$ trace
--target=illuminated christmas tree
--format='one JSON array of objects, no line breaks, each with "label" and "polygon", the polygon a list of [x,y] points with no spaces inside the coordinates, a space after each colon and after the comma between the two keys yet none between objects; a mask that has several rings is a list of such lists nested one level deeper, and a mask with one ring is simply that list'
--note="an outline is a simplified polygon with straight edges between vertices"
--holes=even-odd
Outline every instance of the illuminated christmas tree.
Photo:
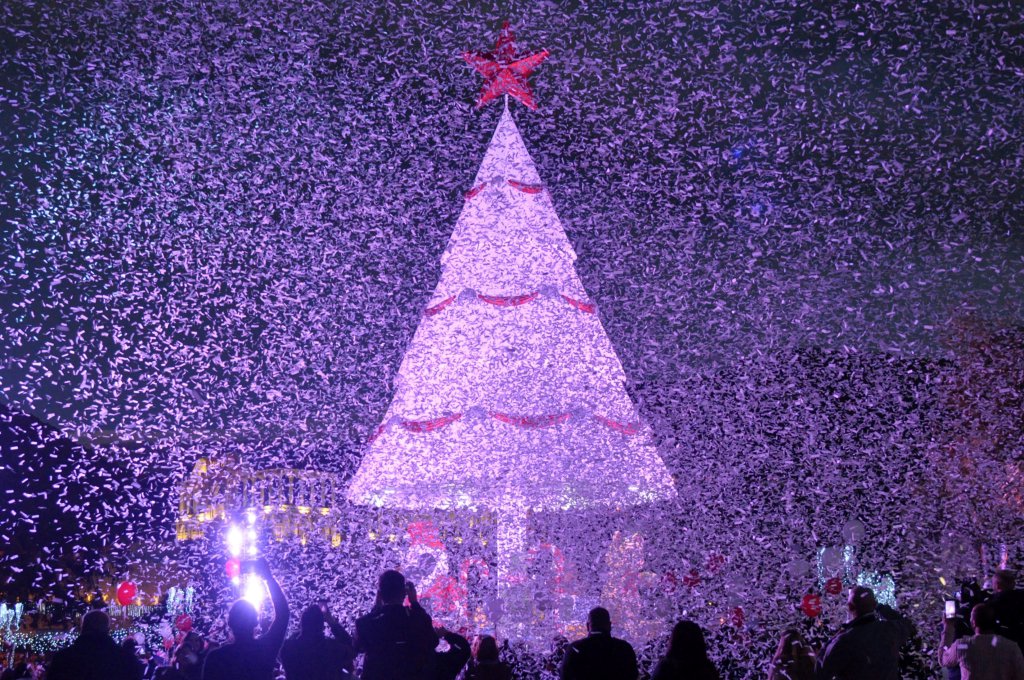
[{"label": "illuminated christmas tree", "polygon": [[[443,258],[440,279],[396,376],[394,398],[349,487],[348,498],[358,504],[414,510],[491,510],[497,513],[499,580],[507,584],[517,580],[516,567],[530,548],[526,535],[528,513],[634,506],[669,498],[675,495],[672,480],[625,390],[624,371],[574,268],[576,256],[506,104]],[[510,34],[504,32],[493,63],[508,68],[532,58],[515,61]],[[467,55],[467,60],[482,71],[490,55]],[[526,81],[510,82],[521,94]],[[496,84],[501,72],[491,72]]]}]

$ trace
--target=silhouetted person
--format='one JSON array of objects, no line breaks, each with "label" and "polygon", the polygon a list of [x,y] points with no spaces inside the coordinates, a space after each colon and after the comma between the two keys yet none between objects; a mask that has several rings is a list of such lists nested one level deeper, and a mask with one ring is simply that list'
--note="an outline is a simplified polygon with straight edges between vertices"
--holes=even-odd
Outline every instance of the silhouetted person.
[{"label": "silhouetted person", "polygon": [[657,664],[652,675],[652,680],[719,680],[719,674],[708,657],[707,646],[703,631],[696,623],[684,620],[677,623],[673,628],[666,655]]},{"label": "silhouetted person", "polygon": [[465,680],[511,680],[512,674],[510,666],[499,659],[499,651],[496,639],[488,634],[475,638],[472,648],[472,658],[465,675]]},{"label": "silhouetted person", "polygon": [[134,655],[115,643],[109,634],[110,622],[106,613],[100,610],[92,610],[83,616],[80,634],[72,645],[56,654],[46,674],[47,680],[141,680],[142,669]]},{"label": "silhouetted person", "polygon": [[[401,573],[392,570],[381,573],[375,607],[370,613],[358,619],[356,623],[356,652],[365,654],[361,680],[429,680],[435,648],[438,642],[430,616],[418,602],[414,584],[406,582]],[[402,604],[407,596],[409,600],[409,607]]]},{"label": "silhouetted person", "polygon": [[946,667],[959,666],[962,680],[1024,680],[1024,655],[1016,643],[996,633],[995,608],[990,604],[978,604],[971,610],[971,622],[975,635],[954,640],[953,622],[949,619],[944,620],[944,633],[939,653],[941,666]]},{"label": "silhouetted person", "polygon": [[433,660],[433,670],[431,676],[434,680],[455,680],[471,656],[471,649],[468,640],[461,635],[449,630],[442,626],[436,626],[435,630],[437,635],[447,643],[448,647],[447,651],[439,651],[435,650]]},{"label": "silhouetted person", "polygon": [[[330,613],[325,604],[308,606],[301,614],[299,634],[286,640],[281,651],[281,659],[287,680],[341,680],[350,676],[353,669],[354,647],[350,635]],[[333,637],[328,638],[324,631],[325,622],[329,627]]]},{"label": "silhouetted person", "polygon": [[611,636],[611,622],[609,612],[600,606],[590,610],[587,623],[588,636],[569,645],[566,651],[560,673],[561,680],[635,680],[638,676],[638,668],[635,652],[629,643]]},{"label": "silhouetted person", "polygon": [[271,573],[266,560],[260,559],[253,563],[255,573],[266,581],[274,608],[274,619],[265,634],[256,639],[255,630],[258,624],[258,614],[254,606],[243,598],[236,601],[229,608],[227,623],[233,641],[209,652],[204,663],[202,680],[273,680],[277,658],[287,630],[289,611],[286,598],[278,583]]},{"label": "silhouetted person", "polygon": [[1024,590],[1015,589],[1016,577],[1014,571],[1004,569],[996,572],[993,579],[994,593],[990,601],[993,606],[997,622],[997,632],[1002,636],[1015,642],[1024,650]]},{"label": "silhouetted person", "polygon": [[900,649],[915,633],[914,625],[891,608],[877,603],[873,591],[869,588],[859,586],[850,590],[847,605],[850,620],[830,642],[819,659],[819,666],[816,676],[819,680],[900,680],[899,664]]},{"label": "silhouetted person", "polygon": [[772,660],[768,680],[814,680],[815,674],[815,654],[797,629],[788,629],[782,635],[775,655]]}]

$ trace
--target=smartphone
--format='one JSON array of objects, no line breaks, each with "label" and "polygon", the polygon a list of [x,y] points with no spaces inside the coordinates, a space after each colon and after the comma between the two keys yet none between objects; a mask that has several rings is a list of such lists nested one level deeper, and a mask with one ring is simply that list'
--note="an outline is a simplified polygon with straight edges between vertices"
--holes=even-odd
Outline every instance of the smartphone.
[{"label": "smartphone", "polygon": [[950,619],[956,617],[956,602],[953,600],[945,600],[945,618]]}]

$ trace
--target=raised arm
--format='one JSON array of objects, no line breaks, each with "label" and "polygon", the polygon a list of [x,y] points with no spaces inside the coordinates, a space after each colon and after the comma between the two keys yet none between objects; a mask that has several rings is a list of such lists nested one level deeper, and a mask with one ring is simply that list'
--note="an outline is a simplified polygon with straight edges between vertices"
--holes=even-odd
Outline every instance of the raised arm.
[{"label": "raised arm", "polygon": [[256,573],[266,581],[274,609],[274,619],[268,630],[261,638],[267,640],[269,644],[279,650],[284,641],[287,630],[290,612],[286,597],[278,582],[271,572],[268,564],[265,559],[261,558],[256,561]]}]

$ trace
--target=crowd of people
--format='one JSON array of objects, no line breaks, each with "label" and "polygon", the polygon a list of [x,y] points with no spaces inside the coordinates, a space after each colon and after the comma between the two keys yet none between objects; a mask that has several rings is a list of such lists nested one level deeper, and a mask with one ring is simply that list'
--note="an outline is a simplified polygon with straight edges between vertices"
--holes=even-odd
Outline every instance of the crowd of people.
[{"label": "crowd of people", "polygon": [[[463,635],[437,623],[418,601],[415,585],[394,569],[380,574],[376,600],[370,612],[356,620],[352,635],[332,614],[325,600],[310,605],[301,612],[298,632],[286,640],[290,611],[286,596],[263,559],[252,566],[267,583],[274,616],[257,636],[260,621],[256,608],[243,598],[233,603],[225,616],[231,640],[216,647],[194,631],[185,635],[164,665],[138,658],[133,637],[118,645],[110,635],[108,614],[98,609],[84,615],[76,642],[56,654],[43,674],[22,664],[4,672],[0,680],[43,677],[47,680],[340,680],[357,677],[367,680],[510,680],[518,673],[493,636],[477,635],[472,643]],[[900,677],[900,652],[917,631],[908,618],[878,602],[871,588],[851,588],[847,602],[849,620],[825,646],[816,651],[797,628],[784,631],[769,665],[768,680],[895,680]],[[1024,680],[1024,591],[1015,589],[1014,573],[1000,570],[995,577],[995,594],[982,603],[962,602],[970,616],[948,616],[943,620],[938,659],[949,680]],[[614,637],[609,611],[597,606],[588,615],[585,638],[557,645],[547,667],[558,680],[637,680],[642,673],[635,650],[627,641]],[[673,626],[666,651],[650,672],[651,680],[716,680],[727,676],[711,659],[704,631],[695,622],[684,620]]]}]

